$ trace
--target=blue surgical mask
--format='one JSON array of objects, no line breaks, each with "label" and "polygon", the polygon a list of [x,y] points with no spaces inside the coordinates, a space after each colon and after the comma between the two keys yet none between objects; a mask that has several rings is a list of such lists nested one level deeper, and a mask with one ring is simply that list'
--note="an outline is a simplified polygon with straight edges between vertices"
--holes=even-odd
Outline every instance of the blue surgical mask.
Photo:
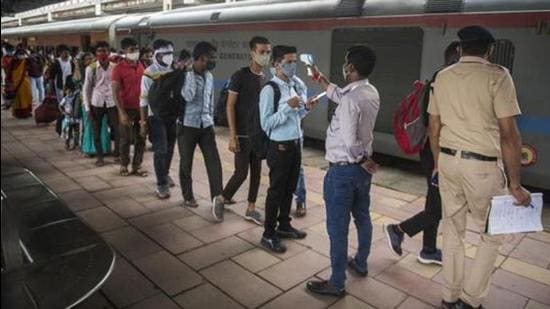
[{"label": "blue surgical mask", "polygon": [[283,73],[283,74],[289,78],[292,78],[295,74],[296,76],[297,64],[295,63],[282,63],[281,66]]}]

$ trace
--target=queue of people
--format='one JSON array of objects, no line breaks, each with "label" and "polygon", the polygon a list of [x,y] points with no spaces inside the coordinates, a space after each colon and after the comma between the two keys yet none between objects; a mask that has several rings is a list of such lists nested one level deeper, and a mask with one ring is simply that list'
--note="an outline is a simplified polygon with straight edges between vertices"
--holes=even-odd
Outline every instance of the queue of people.
[{"label": "queue of people", "polygon": [[[147,135],[151,138],[158,199],[167,199],[175,183],[169,174],[176,141],[180,155],[179,178],[185,207],[199,207],[193,192],[192,170],[194,153],[197,146],[201,149],[209,181],[212,215],[215,221],[223,222],[225,208],[235,203],[233,197],[250,173],[245,219],[265,227],[260,244],[274,253],[284,253],[287,249],[282,239],[304,239],[308,234],[293,227],[290,213],[293,198],[296,194],[297,218],[306,214],[305,187],[302,160],[303,134],[300,121],[319,103],[315,97],[307,98],[307,86],[297,75],[297,47],[282,45],[272,46],[266,37],[253,37],[250,42],[250,64],[235,71],[230,80],[226,105],[229,130],[229,150],[234,153],[234,173],[224,188],[214,126],[214,78],[218,48],[207,42],[199,42],[191,52],[182,49],[175,60],[176,49],[172,42],[161,39],[154,41],[152,50],[140,49],[135,39],[126,38],[121,41],[122,57],[114,64],[107,42],[97,42],[94,61],[91,54],[83,54],[79,62],[73,62],[68,48],[60,46],[58,58],[50,62],[49,79],[65,116],[62,129],[69,150],[79,146],[96,155],[96,165],[101,167],[114,139],[113,157],[120,165],[120,175],[145,177],[149,174],[142,166]],[[430,94],[424,105],[425,124],[429,129],[429,136],[421,155],[429,187],[424,211],[401,223],[384,226],[390,251],[401,256],[404,236],[424,232],[423,248],[418,257],[420,262],[442,265],[445,278],[442,308],[479,308],[489,290],[491,273],[502,239],[484,232],[491,197],[508,189],[519,205],[530,205],[530,195],[521,185],[519,173],[521,140],[514,119],[520,112],[512,79],[507,69],[489,62],[495,40],[490,31],[478,26],[469,26],[458,31],[458,39],[445,50],[445,67],[438,70],[430,82]],[[307,282],[307,289],[314,293],[339,297],[345,294],[346,267],[359,276],[367,278],[373,226],[370,215],[370,188],[376,165],[372,159],[374,129],[381,102],[378,89],[368,80],[376,65],[376,52],[368,46],[358,45],[347,48],[342,69],[346,85],[342,88],[333,83],[315,66],[311,66],[312,78],[337,106],[327,131],[325,159],[329,162],[323,188],[330,245],[331,277],[327,280]],[[471,272],[464,274],[464,241],[467,211],[481,228],[481,242]],[[21,117],[31,113],[31,81],[12,83],[9,88],[15,95],[14,116]],[[11,59],[1,59],[9,81],[19,81],[24,76],[28,60],[25,49],[16,49]],[[269,167],[269,178],[264,217],[256,208],[263,158]],[[348,234],[352,216],[357,227],[358,247],[354,255],[348,257]],[[32,63],[32,84],[38,99],[42,98],[39,61]],[[443,249],[437,249],[436,238],[442,217]],[[133,143],[135,152],[130,160],[130,147]],[[83,138],[78,137],[82,126]],[[268,68],[272,76],[266,78]],[[505,169],[498,167],[501,160]]]}]

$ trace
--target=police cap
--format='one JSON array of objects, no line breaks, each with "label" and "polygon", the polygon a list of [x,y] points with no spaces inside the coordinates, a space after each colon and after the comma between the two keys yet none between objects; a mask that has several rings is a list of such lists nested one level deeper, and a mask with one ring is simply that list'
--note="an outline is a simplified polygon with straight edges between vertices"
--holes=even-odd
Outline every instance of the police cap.
[{"label": "police cap", "polygon": [[459,38],[461,43],[481,42],[486,43],[494,43],[495,39],[491,33],[485,28],[480,26],[468,26],[459,30],[457,34]]}]

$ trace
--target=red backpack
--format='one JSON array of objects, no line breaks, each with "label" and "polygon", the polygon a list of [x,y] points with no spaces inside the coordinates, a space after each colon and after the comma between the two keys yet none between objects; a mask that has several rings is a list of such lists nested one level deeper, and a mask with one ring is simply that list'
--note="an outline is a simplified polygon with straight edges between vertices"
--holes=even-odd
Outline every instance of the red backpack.
[{"label": "red backpack", "polygon": [[425,143],[427,130],[425,123],[423,120],[421,105],[424,101],[426,95],[430,94],[425,90],[431,88],[422,82],[417,80],[413,84],[414,88],[399,105],[394,113],[393,120],[393,124],[394,136],[398,145],[407,154],[412,155],[421,151]]}]

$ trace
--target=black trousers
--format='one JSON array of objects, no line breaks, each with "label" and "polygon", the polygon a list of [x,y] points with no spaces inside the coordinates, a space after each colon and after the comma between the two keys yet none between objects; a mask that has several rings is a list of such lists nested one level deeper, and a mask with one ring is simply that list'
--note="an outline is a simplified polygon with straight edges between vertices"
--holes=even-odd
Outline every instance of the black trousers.
[{"label": "black trousers", "polygon": [[428,140],[420,154],[421,164],[427,180],[428,186],[424,211],[421,212],[401,223],[400,222],[400,227],[405,233],[411,237],[412,237],[423,230],[423,250],[429,252],[434,252],[437,248],[436,246],[437,232],[442,210],[441,199],[438,187],[431,185],[431,178],[434,166],[434,161]]},{"label": "black trousers", "polygon": [[115,157],[119,156],[119,131],[118,116],[118,112],[116,107],[100,107],[90,106],[93,117],[92,123],[93,127],[94,138],[94,142],[97,153],[98,158],[102,158],[104,154],[103,153],[103,149],[101,146],[101,128],[103,116],[107,114],[108,123],[111,133],[114,137],[114,142],[115,146],[113,154]]},{"label": "black trousers", "polygon": [[270,169],[269,175],[270,181],[270,185],[267,193],[265,211],[265,226],[264,236],[270,238],[276,235],[277,220],[280,228],[285,228],[290,227],[291,218],[290,217],[290,212],[293,194],[296,188],[301,164],[301,157],[300,140],[285,142],[277,142],[271,141],[267,155],[267,163]]},{"label": "black trousers", "polygon": [[211,196],[213,198],[220,195],[222,191],[222,170],[221,163],[215,139],[215,134],[213,126],[206,128],[197,128],[189,127],[178,124],[178,130],[177,137],[180,156],[180,172],[179,174],[182,192],[183,196],[185,200],[190,200],[194,198],[192,183],[192,169],[194,153],[197,145],[198,145],[203,155],[207,171]]},{"label": "black trousers", "polygon": [[225,187],[222,194],[225,199],[231,199],[246,179],[250,166],[250,178],[249,185],[248,202],[255,203],[257,198],[260,183],[262,162],[260,158],[256,155],[251,146],[250,140],[247,138],[239,138],[240,151],[236,153],[234,159],[235,171]]},{"label": "black trousers", "polygon": [[148,117],[150,128],[150,133],[154,154],[154,167],[157,180],[157,187],[168,186],[168,177],[174,150],[176,138],[176,119],[164,119],[154,115]]}]

